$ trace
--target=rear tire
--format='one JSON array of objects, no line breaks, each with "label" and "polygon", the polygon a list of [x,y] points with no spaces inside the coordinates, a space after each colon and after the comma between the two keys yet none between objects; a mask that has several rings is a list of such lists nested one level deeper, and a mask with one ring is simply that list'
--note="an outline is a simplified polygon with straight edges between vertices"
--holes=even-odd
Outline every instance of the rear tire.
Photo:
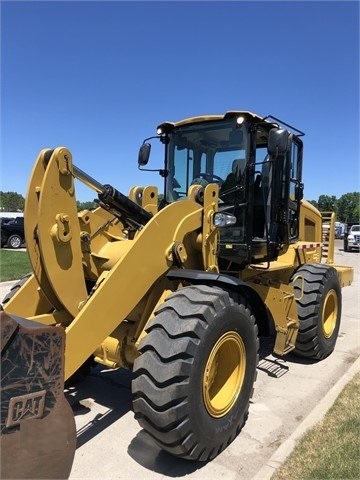
[{"label": "rear tire", "polygon": [[328,265],[320,264],[305,264],[298,269],[294,278],[294,288],[297,305],[298,318],[300,323],[298,335],[294,352],[299,356],[309,358],[320,360],[326,357],[334,350],[340,325],[341,313],[341,289],[336,270]]},{"label": "rear tire", "polygon": [[162,449],[176,456],[192,460],[206,461],[215,457],[237,436],[245,421],[256,375],[258,348],[257,328],[254,318],[244,304],[235,302],[226,291],[203,285],[186,287],[172,294],[157,310],[147,329],[148,334],[140,344],[140,356],[135,360],[134,371],[138,376],[132,381],[133,403],[135,417],[143,428],[151,435]]}]

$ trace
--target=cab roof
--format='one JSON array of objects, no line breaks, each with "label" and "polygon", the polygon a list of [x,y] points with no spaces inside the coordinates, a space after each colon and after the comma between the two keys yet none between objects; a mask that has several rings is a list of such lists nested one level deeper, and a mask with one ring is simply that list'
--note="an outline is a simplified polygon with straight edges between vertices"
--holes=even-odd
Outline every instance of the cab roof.
[{"label": "cab roof", "polygon": [[[216,114],[205,115],[186,118],[176,122],[166,121],[156,127],[162,129],[165,131],[170,131],[174,128],[185,125],[211,121],[222,120],[230,118],[243,117],[245,122],[254,122],[256,123],[265,121],[264,118],[254,113],[249,111],[245,111],[231,110],[222,115]],[[269,123],[269,128],[276,126],[276,123],[266,122]]]},{"label": "cab roof", "polygon": [[302,136],[306,134],[294,127],[271,115],[264,117],[260,116],[255,113],[249,111],[231,110],[222,115],[212,114],[192,117],[186,118],[176,122],[167,121],[160,124],[157,128],[162,130],[162,133],[170,133],[173,129],[181,126],[205,122],[217,121],[225,120],[231,118],[243,117],[245,123],[262,123],[262,127],[267,130],[275,127],[278,128],[280,123],[296,132],[297,136]]}]

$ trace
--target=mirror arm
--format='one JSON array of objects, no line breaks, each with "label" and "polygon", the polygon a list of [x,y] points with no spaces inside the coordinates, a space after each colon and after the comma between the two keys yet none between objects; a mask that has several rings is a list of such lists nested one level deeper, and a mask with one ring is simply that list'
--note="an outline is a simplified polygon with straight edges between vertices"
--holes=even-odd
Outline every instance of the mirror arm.
[{"label": "mirror arm", "polygon": [[167,177],[169,173],[169,171],[165,169],[149,169],[141,167],[141,165],[138,165],[138,169],[142,171],[155,172],[159,172],[159,174],[163,177]]}]

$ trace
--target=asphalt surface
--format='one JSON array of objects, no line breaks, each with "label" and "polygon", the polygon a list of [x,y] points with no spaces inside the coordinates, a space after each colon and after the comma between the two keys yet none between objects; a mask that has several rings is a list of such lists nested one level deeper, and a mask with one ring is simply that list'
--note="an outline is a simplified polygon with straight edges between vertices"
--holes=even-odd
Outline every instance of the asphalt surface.
[{"label": "asphalt surface", "polygon": [[[336,242],[336,264],[355,266],[354,284],[342,290],[343,299],[342,318],[337,345],[332,355],[320,362],[310,362],[291,355],[281,358],[272,356],[270,342],[265,338],[261,343],[260,359],[257,379],[247,422],[239,435],[227,449],[209,463],[196,463],[177,459],[160,450],[140,427],[134,418],[131,402],[131,374],[123,370],[110,371],[99,366],[92,370],[90,375],[66,392],[74,411],[77,429],[77,449],[70,479],[99,479],[110,480],[136,478],[144,480],[156,480],[169,478],[204,479],[216,478],[224,480],[267,480],[288,455],[302,434],[324,415],[344,386],[360,368],[360,307],[359,291],[360,279],[360,254],[356,252],[343,252],[341,242]],[[0,299],[6,293],[12,282],[0,285]]]}]

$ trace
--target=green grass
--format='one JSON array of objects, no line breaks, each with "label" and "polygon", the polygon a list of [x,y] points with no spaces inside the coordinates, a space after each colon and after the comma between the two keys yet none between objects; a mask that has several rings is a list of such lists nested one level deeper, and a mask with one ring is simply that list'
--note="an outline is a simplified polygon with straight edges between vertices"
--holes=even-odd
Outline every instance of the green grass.
[{"label": "green grass", "polygon": [[322,421],[318,424],[303,437],[283,466],[276,471],[270,480],[347,480],[360,478],[360,372],[352,379],[339,396],[333,406],[327,413]]},{"label": "green grass", "polygon": [[24,275],[28,273],[32,270],[30,264],[27,252],[21,251],[13,251],[1,249],[0,254],[0,281],[3,282],[3,281],[16,280],[20,278]]}]

